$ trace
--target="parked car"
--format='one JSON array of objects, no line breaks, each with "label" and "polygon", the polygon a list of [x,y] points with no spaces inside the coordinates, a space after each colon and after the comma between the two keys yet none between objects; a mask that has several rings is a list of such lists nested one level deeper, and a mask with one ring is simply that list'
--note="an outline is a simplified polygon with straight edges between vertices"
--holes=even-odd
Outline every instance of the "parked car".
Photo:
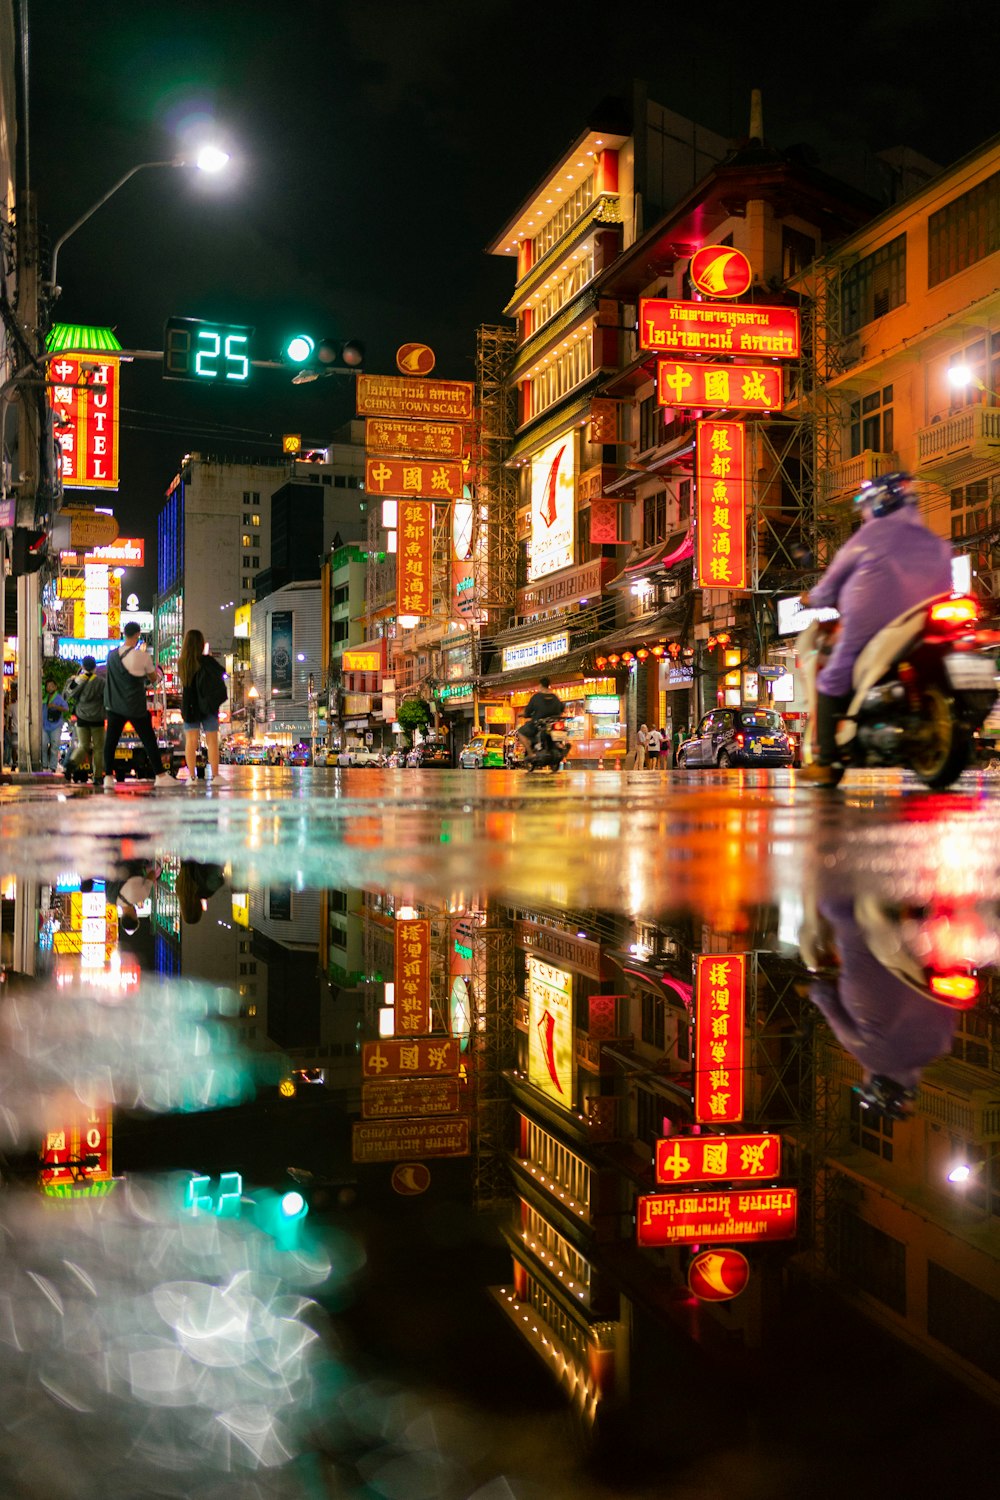
[{"label": "parked car", "polygon": [[458,758],[459,767],[463,769],[479,769],[493,767],[501,768],[505,765],[504,750],[504,736],[500,734],[480,733],[472,738],[461,751]]},{"label": "parked car", "polygon": [[293,767],[310,767],[313,763],[313,756],[309,745],[304,742],[299,742],[292,749],[288,757],[287,764]]},{"label": "parked car", "polygon": [[383,762],[381,752],[369,747],[362,746],[345,749],[338,753],[335,763],[343,767],[380,766]]},{"label": "parked car", "polygon": [[774,709],[747,707],[738,709],[714,709],[704,716],[694,735],[682,743],[678,749],[677,766],[682,769],[716,767],[723,769],[731,767],[790,766],[793,760],[793,751],[781,716]]},{"label": "parked car", "polygon": [[451,768],[451,757],[447,746],[437,743],[425,743],[409,750],[406,760],[407,766],[413,768]]}]

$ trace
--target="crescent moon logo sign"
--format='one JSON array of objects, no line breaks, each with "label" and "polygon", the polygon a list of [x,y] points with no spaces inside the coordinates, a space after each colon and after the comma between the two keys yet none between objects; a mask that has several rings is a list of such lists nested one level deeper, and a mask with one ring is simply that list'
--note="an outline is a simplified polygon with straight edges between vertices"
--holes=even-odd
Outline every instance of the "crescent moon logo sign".
[{"label": "crescent moon logo sign", "polygon": [[731,247],[707,246],[697,251],[691,259],[689,273],[693,284],[700,291],[709,296],[726,298],[739,296],[749,288],[752,278],[752,267],[744,253]]},{"label": "crescent moon logo sign", "polygon": [[394,1167],[391,1177],[391,1185],[394,1191],[403,1196],[412,1196],[424,1193],[431,1182],[430,1170],[423,1164],[418,1162],[399,1163]]},{"label": "crescent moon logo sign", "polygon": [[745,1257],[739,1251],[728,1249],[702,1252],[693,1258],[688,1271],[688,1285],[693,1294],[701,1300],[710,1301],[728,1300],[737,1296],[745,1289],[749,1278],[749,1265]]},{"label": "crescent moon logo sign", "polygon": [[403,375],[428,376],[435,367],[435,354],[430,347],[420,343],[406,343],[398,349],[396,355],[397,368]]}]

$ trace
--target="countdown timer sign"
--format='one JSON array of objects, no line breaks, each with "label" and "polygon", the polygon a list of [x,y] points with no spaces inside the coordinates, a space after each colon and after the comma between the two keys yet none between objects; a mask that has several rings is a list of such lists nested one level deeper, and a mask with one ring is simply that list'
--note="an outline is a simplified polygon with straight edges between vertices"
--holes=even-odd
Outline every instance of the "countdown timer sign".
[{"label": "countdown timer sign", "polygon": [[254,331],[253,327],[218,323],[186,318],[169,318],[165,324],[164,337],[163,373],[165,379],[186,380],[207,384],[247,385],[251,373],[250,341]]}]

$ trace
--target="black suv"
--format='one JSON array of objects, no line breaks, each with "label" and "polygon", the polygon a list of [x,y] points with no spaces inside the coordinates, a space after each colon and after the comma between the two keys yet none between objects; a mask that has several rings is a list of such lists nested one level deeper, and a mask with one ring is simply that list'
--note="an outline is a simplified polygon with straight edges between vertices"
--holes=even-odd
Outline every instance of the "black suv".
[{"label": "black suv", "polygon": [[776,710],[764,708],[719,708],[705,714],[694,735],[680,745],[677,756],[677,768],[782,767],[793,764],[793,748],[781,717]]}]

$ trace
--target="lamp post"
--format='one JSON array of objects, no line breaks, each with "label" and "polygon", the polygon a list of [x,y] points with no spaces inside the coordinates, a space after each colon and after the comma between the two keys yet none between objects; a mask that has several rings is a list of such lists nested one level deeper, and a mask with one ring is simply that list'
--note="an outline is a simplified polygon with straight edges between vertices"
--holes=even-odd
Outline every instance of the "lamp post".
[{"label": "lamp post", "polygon": [[951,385],[959,389],[964,389],[971,385],[981,392],[990,396],[1000,403],[1000,393],[987,386],[983,380],[967,365],[958,365],[948,368],[948,379]]},{"label": "lamp post", "polygon": [[247,719],[249,726],[249,743],[254,743],[259,692],[255,685],[251,685],[246,695],[248,701],[247,710]]}]

